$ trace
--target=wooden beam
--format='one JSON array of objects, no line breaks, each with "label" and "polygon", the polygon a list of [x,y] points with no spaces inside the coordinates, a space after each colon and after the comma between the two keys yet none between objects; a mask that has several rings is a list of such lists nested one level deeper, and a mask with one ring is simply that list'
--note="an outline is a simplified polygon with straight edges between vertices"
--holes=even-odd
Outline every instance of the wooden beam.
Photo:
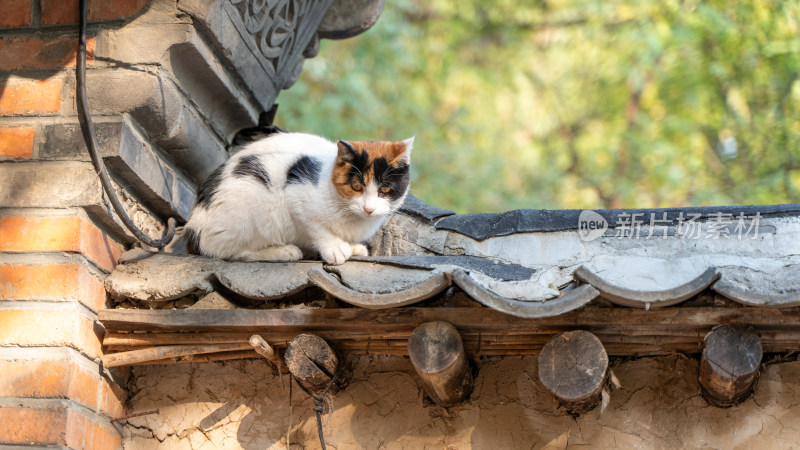
[{"label": "wooden beam", "polygon": [[599,339],[591,333],[581,330],[576,330],[554,336],[547,342],[539,355],[538,362],[538,374],[541,382],[567,409],[571,414],[581,414],[589,411],[600,403],[602,390],[606,383],[608,364],[608,356]]},{"label": "wooden beam", "polygon": [[800,331],[800,308],[773,308],[687,307],[646,310],[626,308],[587,308],[552,317],[535,319],[522,319],[498,312],[489,308],[445,308],[424,308],[404,307],[385,310],[370,310],[358,308],[308,309],[218,310],[154,310],[120,309],[99,311],[99,319],[107,330],[190,331],[256,332],[265,330],[278,331],[295,331],[299,329],[330,330],[376,330],[376,335],[387,330],[412,329],[425,322],[441,320],[452,323],[455,327],[487,332],[504,330],[508,332],[536,329],[556,329],[570,326],[600,329],[612,328],[631,331],[652,329],[657,330],[680,328],[686,330],[697,330],[723,323],[742,323]]},{"label": "wooden beam", "polygon": [[699,353],[703,350],[703,337],[718,324],[735,323],[749,324],[758,332],[765,352],[794,352],[800,345],[800,309],[693,307],[669,308],[648,311],[628,308],[587,308],[550,318],[534,319],[520,319],[486,308],[419,308],[407,307],[387,310],[367,310],[355,308],[302,310],[101,310],[98,316],[107,330],[103,343],[107,350],[126,350],[163,345],[193,345],[235,343],[246,343],[252,334],[268,335],[272,346],[284,350],[295,335],[305,333],[316,334],[344,351],[366,354],[407,355],[407,340],[415,328],[423,323],[441,320],[453,324],[460,333],[466,353],[474,356],[523,355],[540,350],[552,335],[577,329],[588,330],[598,337],[610,355],[629,356],[656,355],[676,352]]},{"label": "wooden beam", "polygon": [[413,331],[408,341],[408,352],[411,361],[429,397],[436,403],[445,407],[454,406],[464,401],[472,392],[473,384],[473,376],[466,357],[460,335],[454,326],[448,322],[438,321],[422,324]]},{"label": "wooden beam", "polygon": [[699,370],[699,380],[704,397],[713,405],[721,407],[727,407],[735,405],[746,399],[753,391],[754,385],[760,366],[763,353],[759,336],[751,327],[740,325],[723,325],[709,332],[706,337]]}]

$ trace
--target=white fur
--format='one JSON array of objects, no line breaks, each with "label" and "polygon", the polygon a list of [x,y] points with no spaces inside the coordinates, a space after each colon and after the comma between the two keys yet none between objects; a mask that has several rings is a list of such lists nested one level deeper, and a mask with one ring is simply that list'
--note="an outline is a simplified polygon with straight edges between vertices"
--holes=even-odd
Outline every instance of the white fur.
[{"label": "white fur", "polygon": [[[331,172],[337,156],[337,145],[318,136],[298,133],[280,133],[249,145],[230,159],[223,169],[222,180],[209,208],[196,205],[185,227],[199,234],[199,246],[202,254],[219,258],[248,261],[261,260],[297,260],[302,258],[301,250],[311,253],[319,253],[323,260],[330,264],[341,264],[353,255],[367,255],[367,249],[363,244],[376,233],[388,215],[402,204],[405,194],[393,203],[378,196],[378,188],[373,181],[365,187],[363,195],[348,199],[339,197],[331,181]],[[305,183],[285,185],[287,172],[291,165],[304,155],[318,158],[322,163],[318,184]],[[249,155],[257,155],[270,178],[271,186],[269,190],[253,177],[235,177],[232,173],[239,159]],[[412,138],[406,141],[407,149],[403,157],[409,158],[413,142]]]}]

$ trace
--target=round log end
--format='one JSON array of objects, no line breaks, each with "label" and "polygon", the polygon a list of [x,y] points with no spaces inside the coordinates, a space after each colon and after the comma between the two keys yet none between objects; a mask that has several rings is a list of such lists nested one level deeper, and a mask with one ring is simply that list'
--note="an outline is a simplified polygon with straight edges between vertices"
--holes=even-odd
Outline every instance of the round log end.
[{"label": "round log end", "polygon": [[727,407],[735,405],[743,401],[752,394],[763,354],[760,338],[753,328],[745,325],[724,325],[714,329],[706,335],[699,371],[699,378],[702,394],[712,405],[720,407]]},{"label": "round log end", "polygon": [[567,409],[571,414],[579,414],[587,412],[592,409],[600,402],[602,390],[606,381],[608,370],[608,356],[600,340],[591,333],[581,330],[567,332],[554,336],[546,343],[541,352],[538,359],[539,378],[542,383]]},{"label": "round log end", "polygon": [[333,378],[339,364],[339,360],[335,352],[326,341],[318,336],[309,334],[302,334],[294,337],[289,343],[284,358],[286,365],[294,377],[307,389],[316,394],[322,394]]},{"label": "round log end", "polygon": [[465,400],[472,391],[473,383],[473,377],[464,350],[461,336],[453,325],[447,322],[437,321],[422,324],[413,331],[408,342],[408,350],[411,361],[420,378],[427,393],[434,402],[445,407],[453,406]]}]

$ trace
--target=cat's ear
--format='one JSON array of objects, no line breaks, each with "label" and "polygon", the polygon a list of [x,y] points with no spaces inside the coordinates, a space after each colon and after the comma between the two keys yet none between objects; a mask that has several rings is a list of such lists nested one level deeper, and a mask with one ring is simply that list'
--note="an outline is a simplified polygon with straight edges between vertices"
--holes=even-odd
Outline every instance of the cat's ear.
[{"label": "cat's ear", "polygon": [[401,142],[406,145],[406,152],[410,153],[413,147],[415,136],[413,136],[409,138]]},{"label": "cat's ear", "polygon": [[412,150],[415,137],[410,138],[400,142],[396,142],[393,147],[394,153],[391,163],[394,165],[400,163],[410,164],[410,155]]},{"label": "cat's ear", "polygon": [[355,158],[355,150],[351,144],[347,142],[342,140],[338,140],[337,144],[338,154],[338,159],[345,162],[352,162]]}]

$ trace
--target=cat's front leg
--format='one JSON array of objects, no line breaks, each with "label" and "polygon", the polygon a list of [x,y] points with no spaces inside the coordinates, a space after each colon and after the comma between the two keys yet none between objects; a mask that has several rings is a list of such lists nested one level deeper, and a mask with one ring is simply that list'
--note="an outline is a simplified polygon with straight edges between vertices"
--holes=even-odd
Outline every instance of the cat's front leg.
[{"label": "cat's front leg", "polygon": [[324,242],[323,242],[318,245],[319,252],[321,257],[326,264],[339,265],[343,263],[352,256],[353,250],[350,244],[338,238],[333,238]]},{"label": "cat's front leg", "polygon": [[242,261],[296,261],[302,259],[302,252],[296,245],[283,245],[264,248],[255,251],[247,250],[239,254],[236,259]]}]

